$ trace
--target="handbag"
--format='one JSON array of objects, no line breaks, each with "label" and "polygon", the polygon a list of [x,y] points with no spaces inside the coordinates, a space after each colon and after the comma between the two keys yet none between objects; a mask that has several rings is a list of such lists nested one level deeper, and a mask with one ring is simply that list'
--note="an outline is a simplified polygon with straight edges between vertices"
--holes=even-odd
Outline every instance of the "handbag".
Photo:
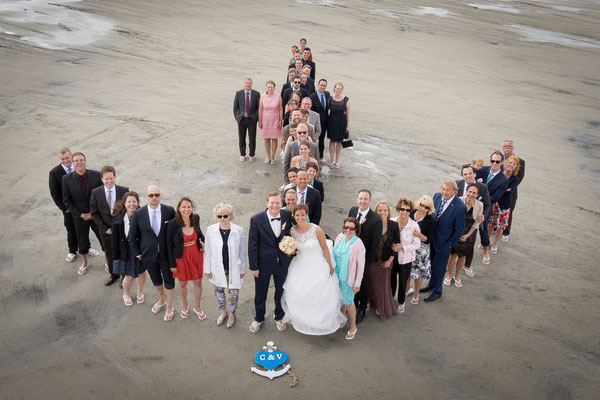
[{"label": "handbag", "polygon": [[342,148],[354,147],[353,141],[350,139],[349,135],[349,132],[346,132],[346,135],[342,141]]}]

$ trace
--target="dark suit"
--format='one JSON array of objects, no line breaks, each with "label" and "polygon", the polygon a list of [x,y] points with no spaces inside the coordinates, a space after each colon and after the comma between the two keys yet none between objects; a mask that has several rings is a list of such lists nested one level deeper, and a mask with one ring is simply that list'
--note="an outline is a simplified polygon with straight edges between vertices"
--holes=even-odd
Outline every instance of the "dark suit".
[{"label": "dark suit", "polygon": [[433,244],[431,247],[431,260],[432,270],[429,285],[433,287],[434,294],[442,294],[442,285],[450,253],[451,247],[456,244],[464,232],[466,219],[466,208],[463,202],[456,195],[454,197],[441,216],[438,211],[442,203],[442,197],[440,193],[436,193],[433,198],[435,211],[432,215],[436,220],[433,238]]},{"label": "dark suit", "polygon": [[315,86],[314,82],[311,78],[307,78],[307,80],[306,84],[301,84],[301,88],[303,88],[308,92],[309,96],[313,93],[315,92]]},{"label": "dark suit", "polygon": [[279,243],[284,236],[288,235],[291,227],[291,212],[281,209],[280,214],[282,230],[280,236],[275,236],[270,224],[268,211],[260,212],[251,218],[248,238],[248,248],[249,268],[253,271],[259,270],[259,275],[255,280],[255,321],[264,322],[265,308],[269,285],[272,275],[275,285],[275,293],[274,297],[275,307],[275,318],[278,322],[283,318],[284,312],[281,306],[281,297],[283,293],[283,285],[287,276],[288,269],[291,259],[279,250]]},{"label": "dark suit", "polygon": [[[363,277],[358,295],[355,298],[355,304],[358,310],[365,311],[369,297],[368,291],[369,283],[369,272],[371,264],[376,261],[377,251],[380,243],[382,230],[382,222],[378,215],[369,208],[364,224],[361,220],[361,231],[359,236],[366,250],[365,257],[365,264]],[[351,208],[348,214],[348,217],[357,218],[359,208],[355,206]]]},{"label": "dark suit", "polygon": [[256,141],[256,129],[258,118],[258,114],[260,95],[258,91],[252,89],[250,92],[250,103],[249,107],[250,113],[248,116],[246,113],[246,101],[245,90],[242,89],[236,92],[233,104],[233,113],[238,125],[239,147],[241,156],[246,156],[246,131],[248,132],[249,142],[249,156],[255,157]]},{"label": "dark suit", "polygon": [[167,223],[175,217],[175,210],[168,205],[160,204],[161,212],[161,217],[158,223],[160,228],[158,237],[153,231],[147,205],[137,210],[134,214],[130,224],[130,229],[129,240],[135,256],[141,255],[141,262],[143,269],[148,271],[154,286],[160,286],[164,284],[164,289],[173,289],[175,284],[174,279],[170,270],[169,266],[167,244]]},{"label": "dark suit", "polygon": [[318,92],[313,93],[310,96],[312,103],[311,109],[317,112],[320,116],[321,130],[321,134],[319,137],[319,158],[323,158],[324,150],[324,142],[326,135],[328,123],[328,117],[330,105],[330,94],[328,91],[324,91],[325,101],[325,107],[324,109]]},{"label": "dark suit", "polygon": [[85,220],[80,217],[81,214],[90,213],[90,202],[92,190],[99,186],[103,185],[98,171],[86,169],[87,177],[87,185],[79,184],[75,172],[63,176],[62,181],[62,187],[63,201],[64,205],[72,217],[76,231],[78,242],[79,254],[87,254],[90,248],[89,229],[91,228],[102,245],[102,241],[97,226],[93,220]]},{"label": "dark suit", "polygon": [[314,62],[310,60],[306,60],[302,59],[303,65],[304,65],[308,64],[311,68],[310,78],[314,81],[316,76],[316,66]]},{"label": "dark suit", "polygon": [[[293,86],[289,88],[284,91],[282,106],[284,111],[285,111],[285,107],[287,104],[294,90],[293,91]],[[307,90],[301,87],[297,90],[300,91],[302,99],[303,98],[309,96],[309,94]]]},{"label": "dark suit", "polygon": [[[483,211],[484,221],[486,221],[490,214],[491,210],[492,203],[490,201],[488,186],[484,183],[479,182],[475,182],[479,189],[479,196],[476,198],[483,203]],[[462,197],[464,192],[465,187],[467,186],[465,180],[456,180],[458,191],[457,196]],[[471,267],[473,256],[473,252],[468,252],[465,261],[465,267]],[[487,232],[487,226],[486,228],[486,234]]]},{"label": "dark suit", "polygon": [[[129,230],[129,236],[125,235],[124,222],[124,213],[112,217],[112,229],[111,242],[112,254],[113,260],[123,260],[127,263],[135,263],[135,256],[133,248],[128,238],[131,236],[131,230]],[[112,261],[110,261],[112,265]]]},{"label": "dark suit", "polygon": [[[306,196],[305,200],[303,204],[308,205],[309,209],[308,215],[310,222],[319,225],[322,214],[322,200],[319,191],[313,188],[314,187],[306,186]],[[297,204],[301,204],[301,198],[300,189],[296,186],[296,190],[298,197]]]},{"label": "dark suit", "polygon": [[315,177],[310,185],[315,189],[318,190],[321,195],[321,200],[323,203],[324,199],[324,184],[316,178]]},{"label": "dark suit", "polygon": [[[519,190],[515,189],[512,194],[512,201],[510,210],[510,215],[508,225],[505,229],[503,233],[504,236],[508,236],[510,233],[510,229],[513,221],[514,213],[515,208],[518,195],[518,191]],[[517,174],[518,179],[517,188],[521,183],[524,178],[525,170],[525,161],[519,157],[519,170]]]},{"label": "dark suit", "polygon": [[[107,234],[108,229],[111,229],[113,217],[110,210],[110,207],[107,202],[104,185],[92,190],[90,204],[90,211],[92,214],[93,220],[98,227],[104,251],[109,269],[109,273],[113,276],[113,267],[112,242],[111,235]],[[122,186],[116,185],[114,186],[115,192],[115,202],[121,199],[124,194],[129,191],[129,188]]]},{"label": "dark suit", "polygon": [[[490,202],[492,206],[503,196],[509,184],[509,181],[503,173],[503,167],[488,183],[487,181],[491,168],[490,166],[484,166],[478,171],[477,176],[483,180],[483,183],[487,183],[490,198]],[[488,235],[489,213],[484,223],[480,224],[479,231],[482,246],[490,246],[489,233]]]},{"label": "dark suit", "polygon": [[62,177],[67,174],[62,165],[60,164],[53,168],[49,173],[49,187],[51,196],[57,207],[62,211],[63,217],[63,223],[67,231],[67,237],[69,253],[76,254],[78,245],[75,225],[73,219],[64,204],[62,196]]},{"label": "dark suit", "polygon": [[[178,225],[176,220],[172,219],[167,225],[167,249],[170,268],[177,268],[176,259],[183,258],[184,238],[182,228]],[[196,243],[198,250],[202,250],[201,242],[204,244],[205,238],[199,225],[200,219],[197,214],[193,214],[194,227],[197,237]]]}]

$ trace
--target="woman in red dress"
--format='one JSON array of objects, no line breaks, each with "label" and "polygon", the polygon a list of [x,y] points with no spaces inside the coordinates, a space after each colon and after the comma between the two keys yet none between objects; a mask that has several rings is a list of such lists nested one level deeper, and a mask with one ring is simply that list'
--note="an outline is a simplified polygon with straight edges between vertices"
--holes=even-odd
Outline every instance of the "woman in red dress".
[{"label": "woman in red dress", "polygon": [[[177,206],[175,218],[168,222],[167,235],[167,248],[171,271],[178,280],[183,305],[180,316],[185,319],[189,317],[189,307],[187,299],[187,281],[193,281],[195,304],[193,310],[200,320],[204,320],[207,316],[200,307],[202,291],[204,236],[199,226],[199,216],[193,213],[193,204],[190,198],[182,197]],[[170,316],[166,315],[165,320],[170,321],[173,317],[173,311]]]}]

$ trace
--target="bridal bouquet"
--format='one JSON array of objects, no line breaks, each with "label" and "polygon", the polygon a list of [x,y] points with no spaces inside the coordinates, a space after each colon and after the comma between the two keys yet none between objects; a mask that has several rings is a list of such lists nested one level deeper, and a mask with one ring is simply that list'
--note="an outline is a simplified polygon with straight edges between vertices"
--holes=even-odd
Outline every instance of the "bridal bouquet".
[{"label": "bridal bouquet", "polygon": [[290,236],[284,236],[279,243],[279,249],[285,254],[289,257],[292,257],[296,255],[297,251],[297,247],[296,242],[294,238]]}]

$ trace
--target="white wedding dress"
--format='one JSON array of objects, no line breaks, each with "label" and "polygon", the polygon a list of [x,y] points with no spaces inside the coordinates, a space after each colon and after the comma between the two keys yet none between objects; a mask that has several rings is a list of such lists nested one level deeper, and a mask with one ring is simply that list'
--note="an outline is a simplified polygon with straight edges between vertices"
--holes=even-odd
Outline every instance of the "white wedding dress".
[{"label": "white wedding dress", "polygon": [[[298,252],[291,262],[286,280],[283,286],[284,290],[281,301],[285,315],[283,320],[287,323],[291,323],[298,332],[309,335],[326,335],[334,332],[345,325],[347,319],[341,312],[342,298],[336,273],[330,276],[329,265],[324,257],[316,235],[316,225],[313,225],[305,234],[298,233],[294,226],[290,231],[297,244]],[[331,245],[328,240],[328,245],[330,249],[330,258],[335,268]]]}]

